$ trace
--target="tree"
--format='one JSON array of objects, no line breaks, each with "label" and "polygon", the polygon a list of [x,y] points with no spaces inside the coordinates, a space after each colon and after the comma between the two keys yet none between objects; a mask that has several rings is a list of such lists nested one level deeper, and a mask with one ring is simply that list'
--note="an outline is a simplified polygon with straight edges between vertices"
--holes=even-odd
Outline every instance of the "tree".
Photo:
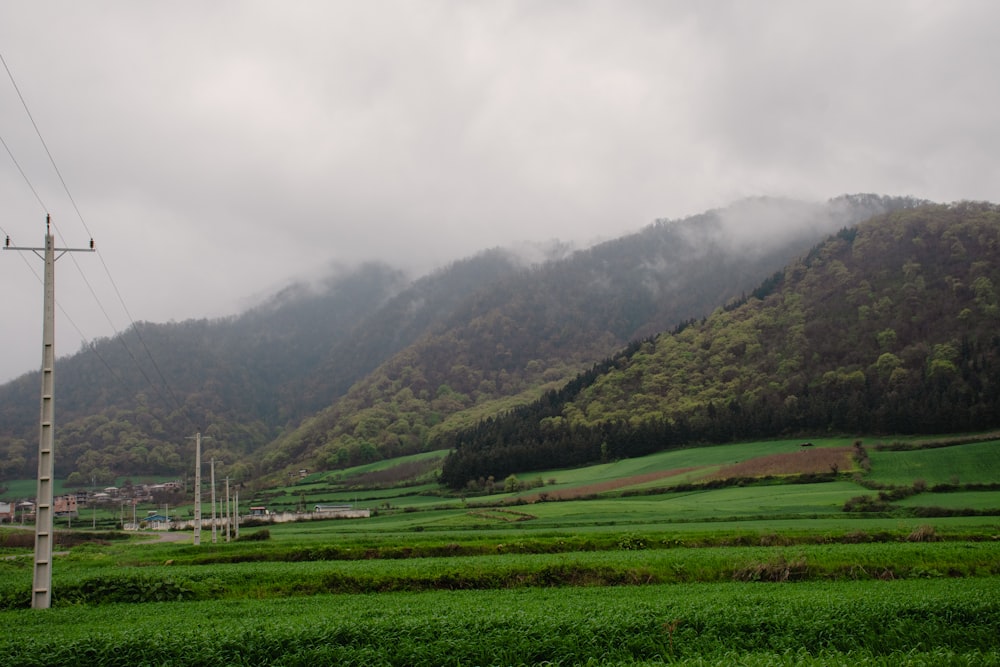
[{"label": "tree", "polygon": [[521,490],[522,485],[520,481],[514,474],[510,474],[505,480],[504,485],[504,491],[509,493],[512,492],[516,492]]}]

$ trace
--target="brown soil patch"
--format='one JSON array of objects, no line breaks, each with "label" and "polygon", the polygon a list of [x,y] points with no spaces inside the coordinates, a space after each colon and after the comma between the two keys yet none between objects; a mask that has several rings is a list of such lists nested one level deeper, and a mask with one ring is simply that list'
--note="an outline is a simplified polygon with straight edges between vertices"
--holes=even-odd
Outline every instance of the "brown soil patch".
[{"label": "brown soil patch", "polygon": [[760,477],[770,475],[784,475],[829,473],[835,471],[849,471],[853,465],[852,457],[853,447],[837,447],[835,448],[805,448],[798,451],[758,457],[721,468],[704,479],[722,479],[744,477]]}]

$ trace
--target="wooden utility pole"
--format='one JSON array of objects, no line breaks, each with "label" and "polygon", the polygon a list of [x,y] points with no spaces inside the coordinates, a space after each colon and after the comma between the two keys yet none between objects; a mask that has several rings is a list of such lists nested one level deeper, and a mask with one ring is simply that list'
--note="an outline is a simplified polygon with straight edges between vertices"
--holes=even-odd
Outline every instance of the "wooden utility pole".
[{"label": "wooden utility pole", "polygon": [[53,505],[54,443],[54,344],[55,300],[54,271],[55,261],[67,252],[94,252],[94,244],[92,238],[88,249],[55,248],[51,227],[51,218],[47,214],[45,244],[43,248],[33,248],[12,246],[8,235],[4,249],[33,252],[44,260],[43,342],[40,424],[38,455],[38,473],[36,503],[36,519],[34,569],[31,601],[33,609],[46,609],[51,606],[52,556],[54,537],[53,525],[54,509]]}]

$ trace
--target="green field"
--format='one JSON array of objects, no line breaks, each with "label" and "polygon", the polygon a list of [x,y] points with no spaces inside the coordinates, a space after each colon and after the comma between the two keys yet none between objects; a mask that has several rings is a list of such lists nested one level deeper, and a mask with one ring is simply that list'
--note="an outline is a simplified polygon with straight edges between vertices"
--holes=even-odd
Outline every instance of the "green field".
[{"label": "green field", "polygon": [[[73,524],[77,542],[60,548],[53,567],[53,609],[27,610],[32,575],[30,538],[0,529],[0,622],[18,631],[0,634],[0,665],[370,665],[659,664],[824,665],[829,664],[1000,665],[1000,467],[998,442],[961,441],[933,449],[882,452],[866,444],[870,468],[843,458],[835,470],[808,471],[794,466],[839,448],[850,454],[854,439],[814,439],[809,449],[796,440],[686,449],[584,468],[520,475],[542,485],[516,491],[450,495],[423,477],[366,487],[357,482],[398,468],[400,462],[382,462],[333,474],[319,473],[251,500],[281,510],[322,500],[346,502],[374,510],[370,519],[306,521],[242,528],[240,541],[193,546],[190,533],[110,539],[116,513],[97,512],[98,532],[88,534],[92,516],[85,509]],[[720,480],[720,471],[744,471],[776,460],[788,473]],[[846,512],[851,498],[884,499],[876,511]],[[407,465],[440,457],[438,452],[406,460]],[[185,515],[191,508],[178,503],[170,512]]]},{"label": "green field", "polygon": [[740,664],[744,665],[909,664],[994,665],[1000,662],[998,579],[949,581],[938,580],[792,585],[737,584],[548,588],[490,591],[458,591],[295,597],[264,601],[146,603],[139,613],[133,605],[73,606],[45,612],[6,612],[0,618],[18,629],[19,641],[0,640],[0,662],[9,665],[334,665],[485,665]]},{"label": "green field", "polygon": [[871,451],[872,469],[872,479],[880,482],[905,485],[922,478],[928,485],[985,483],[998,482],[996,472],[1000,467],[1000,440],[980,443],[972,443],[956,447],[948,447],[910,451]]}]

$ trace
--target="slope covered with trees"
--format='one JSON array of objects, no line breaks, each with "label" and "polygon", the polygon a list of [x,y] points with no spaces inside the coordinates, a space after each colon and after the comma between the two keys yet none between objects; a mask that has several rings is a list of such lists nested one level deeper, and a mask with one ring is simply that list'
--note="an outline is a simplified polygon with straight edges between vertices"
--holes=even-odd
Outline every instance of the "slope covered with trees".
[{"label": "slope covered with trees", "polygon": [[[225,460],[230,475],[242,480],[293,467],[329,468],[428,449],[439,436],[534,399],[635,339],[650,335],[707,312],[752,287],[833,230],[884,211],[914,206],[915,200],[866,195],[843,197],[822,204],[770,199],[749,200],[679,221],[659,221],[638,232],[562,258],[532,265],[503,250],[484,251],[409,284],[399,271],[375,263],[338,274],[320,285],[294,285],[264,304],[233,318],[161,324],[145,323],[57,362],[57,475],[104,481],[118,475],[181,474],[192,466],[194,431],[207,435],[205,455]],[[0,387],[0,479],[34,475],[39,377],[36,372]]]},{"label": "slope covered with trees", "polygon": [[[193,460],[193,433],[205,434],[205,454],[225,460],[227,471],[237,478],[250,478],[256,471],[255,453],[283,429],[326,405],[385,359],[411,343],[469,293],[517,270],[518,262],[506,252],[490,251],[459,262],[409,284],[401,272],[377,263],[335,273],[317,285],[294,284],[240,316],[216,320],[195,320],[163,324],[140,323],[117,338],[101,340],[73,356],[57,361],[58,395],[57,426],[58,474],[107,481],[118,475],[181,474]],[[31,373],[0,387],[0,479],[32,476],[36,463],[39,374]]]},{"label": "slope covered with trees", "polygon": [[762,283],[758,290],[699,321],[692,321],[670,333],[638,342],[536,402],[461,431],[440,436],[433,444],[454,448],[444,467],[444,480],[455,488],[491,474],[498,480],[510,472],[564,466],[637,455],[694,442],[720,442],[801,433],[936,433],[985,429],[1000,426],[1000,306],[1000,210],[992,204],[965,203],[895,211],[836,234]]},{"label": "slope covered with trees", "polygon": [[426,450],[441,434],[474,423],[476,418],[536,399],[545,387],[560,383],[634,339],[672,327],[684,319],[701,316],[755,285],[834,229],[865,219],[875,212],[916,205],[915,200],[856,195],[818,204],[769,199],[746,200],[730,207],[678,221],[659,221],[634,234],[598,245],[559,261],[549,262],[504,279],[472,295],[420,340],[384,363],[330,407],[267,446],[260,457],[264,472],[299,463],[313,469],[335,468]]}]

